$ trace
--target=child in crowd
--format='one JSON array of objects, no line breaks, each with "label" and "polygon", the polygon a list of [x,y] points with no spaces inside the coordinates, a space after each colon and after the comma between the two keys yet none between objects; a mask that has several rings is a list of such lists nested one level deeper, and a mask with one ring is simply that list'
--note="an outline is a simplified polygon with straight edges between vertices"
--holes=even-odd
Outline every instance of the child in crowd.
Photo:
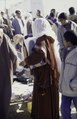
[{"label": "child in crowd", "polygon": [[62,98],[61,111],[63,119],[71,119],[71,104],[73,100],[73,103],[76,109],[77,109],[77,37],[75,33],[71,30],[70,31],[66,31],[64,34],[64,42],[63,40],[65,48],[63,53],[62,62],[62,66],[60,78],[59,85],[59,89],[62,94]]}]

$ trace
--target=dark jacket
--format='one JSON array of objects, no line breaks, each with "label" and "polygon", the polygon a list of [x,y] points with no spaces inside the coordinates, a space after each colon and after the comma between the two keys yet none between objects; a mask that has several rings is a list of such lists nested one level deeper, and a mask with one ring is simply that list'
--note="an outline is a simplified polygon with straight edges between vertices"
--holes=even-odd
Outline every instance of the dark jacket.
[{"label": "dark jacket", "polygon": [[22,34],[21,31],[21,30],[18,20],[15,18],[12,23],[12,25],[15,31],[14,30],[14,34]]}]

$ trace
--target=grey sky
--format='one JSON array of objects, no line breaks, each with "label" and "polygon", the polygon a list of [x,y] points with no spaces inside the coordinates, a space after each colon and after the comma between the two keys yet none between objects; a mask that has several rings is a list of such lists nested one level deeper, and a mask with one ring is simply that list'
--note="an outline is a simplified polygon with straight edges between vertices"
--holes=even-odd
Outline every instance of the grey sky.
[{"label": "grey sky", "polygon": [[0,0],[0,10],[3,10],[6,6],[8,9],[11,5],[21,1],[23,0]]},{"label": "grey sky", "polygon": [[[67,12],[69,7],[73,6],[73,8],[74,6],[77,12],[77,0],[43,0],[46,6],[46,8],[47,10],[49,6],[49,8],[54,8],[58,11],[66,11]],[[0,8],[1,10],[5,8],[5,6],[8,8],[13,4],[18,3],[16,2],[24,1],[22,0],[0,0]],[[27,0],[25,0],[25,1],[26,1]],[[36,1],[37,1],[38,0],[36,0]],[[50,1],[50,2],[49,3],[49,1]],[[5,3],[6,3],[7,4],[5,4]]]}]

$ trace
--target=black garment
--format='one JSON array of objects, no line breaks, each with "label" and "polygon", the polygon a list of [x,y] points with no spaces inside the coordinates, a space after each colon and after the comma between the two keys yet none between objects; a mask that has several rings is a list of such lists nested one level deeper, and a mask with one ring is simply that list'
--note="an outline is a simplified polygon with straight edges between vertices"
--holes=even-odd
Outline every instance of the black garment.
[{"label": "black garment", "polygon": [[0,118],[3,119],[7,119],[8,115],[8,110],[10,101],[11,93],[11,89],[10,76],[10,74],[9,76],[10,72],[9,68],[11,67],[10,62],[10,58],[8,52],[7,45],[5,40],[4,38],[2,45],[0,47]]},{"label": "black garment", "polygon": [[5,37],[4,36],[3,41],[0,47],[0,119],[8,119],[9,107],[11,95],[11,60],[13,64],[15,61],[14,57],[14,53],[13,55],[12,52],[7,42],[6,41]]}]

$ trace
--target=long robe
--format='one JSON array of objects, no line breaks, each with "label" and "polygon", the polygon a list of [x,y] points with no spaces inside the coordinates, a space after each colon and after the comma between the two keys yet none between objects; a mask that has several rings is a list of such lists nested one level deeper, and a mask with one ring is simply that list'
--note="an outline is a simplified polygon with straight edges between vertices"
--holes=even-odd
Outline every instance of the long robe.
[{"label": "long robe", "polygon": [[[45,48],[47,53],[47,57],[50,62],[50,64],[48,64],[48,63],[42,66],[38,67],[36,67],[31,70],[33,75],[34,75],[34,86],[33,93],[32,110],[32,119],[59,119],[59,102],[58,85],[58,81],[59,75],[57,67],[56,60],[54,55],[53,44],[53,39],[50,37],[48,37],[45,35],[41,37],[36,40],[36,45],[41,48],[42,47],[44,47]],[[27,64],[27,65],[32,66],[30,65],[34,65],[38,63],[42,60],[44,60],[45,56],[44,52],[42,50],[38,49],[36,51],[35,47],[32,52],[25,60]]]},{"label": "long robe", "polygon": [[[6,38],[4,37],[3,36],[3,41],[0,47],[0,119],[8,119],[9,108],[11,95],[11,80],[12,76],[11,78],[11,72],[13,72],[11,68],[13,68],[11,67],[17,65],[15,64],[16,62],[16,57],[13,52],[9,46],[10,45],[6,42]],[[14,68],[16,67],[13,67]]]}]

